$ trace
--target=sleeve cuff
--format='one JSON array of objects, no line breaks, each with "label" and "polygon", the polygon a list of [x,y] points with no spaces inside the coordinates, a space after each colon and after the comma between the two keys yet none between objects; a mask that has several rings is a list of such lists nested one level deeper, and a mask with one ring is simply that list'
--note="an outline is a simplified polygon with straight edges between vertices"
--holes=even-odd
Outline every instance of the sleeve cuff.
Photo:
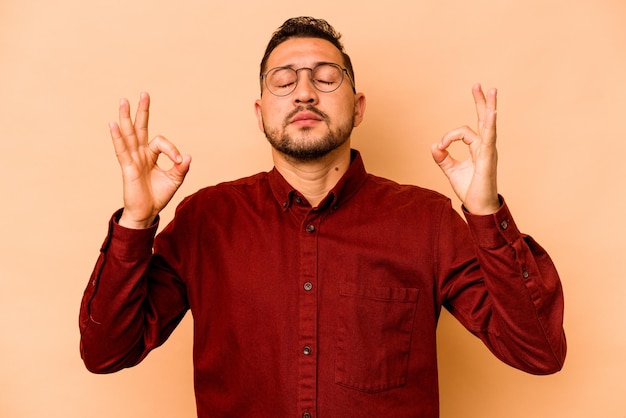
[{"label": "sleeve cuff", "polygon": [[157,217],[153,225],[145,229],[130,229],[117,224],[122,212],[122,208],[114,213],[110,219],[107,237],[101,247],[101,251],[111,254],[120,259],[131,260],[148,256],[152,254],[152,247],[159,223],[159,217]]},{"label": "sleeve cuff", "polygon": [[498,211],[489,215],[473,215],[464,209],[463,212],[470,228],[471,233],[475,243],[480,247],[485,248],[495,248],[510,244],[518,239],[522,236],[514,221],[504,198],[500,196],[502,204]]}]

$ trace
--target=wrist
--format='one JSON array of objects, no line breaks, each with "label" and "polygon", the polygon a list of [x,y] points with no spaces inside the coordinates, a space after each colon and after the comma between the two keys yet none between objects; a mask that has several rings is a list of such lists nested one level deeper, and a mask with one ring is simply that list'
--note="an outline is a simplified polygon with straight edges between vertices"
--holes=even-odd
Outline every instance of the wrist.
[{"label": "wrist", "polygon": [[126,215],[126,211],[123,209],[118,219],[116,219],[117,224],[125,228],[132,229],[145,229],[149,228],[154,225],[157,216],[151,217],[144,220],[135,220]]},{"label": "wrist", "polygon": [[496,213],[502,206],[503,201],[500,195],[496,195],[495,199],[491,199],[487,201],[481,202],[478,204],[475,202],[463,202],[463,209],[471,214],[476,215],[490,215]]}]

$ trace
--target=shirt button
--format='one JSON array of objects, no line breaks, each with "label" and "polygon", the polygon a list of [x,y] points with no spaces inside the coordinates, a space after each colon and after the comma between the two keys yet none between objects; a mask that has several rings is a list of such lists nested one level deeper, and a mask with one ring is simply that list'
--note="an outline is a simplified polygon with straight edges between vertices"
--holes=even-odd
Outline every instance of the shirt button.
[{"label": "shirt button", "polygon": [[310,355],[312,350],[311,349],[308,345],[303,347],[303,354],[307,356],[309,356]]},{"label": "shirt button", "polygon": [[311,282],[307,282],[303,284],[305,285],[303,286],[305,291],[307,291],[307,292],[312,290],[313,286]]},{"label": "shirt button", "polygon": [[527,271],[523,271],[522,273],[522,277],[526,279],[527,278],[529,277],[529,273]]},{"label": "shirt button", "polygon": [[310,418],[312,417],[310,413],[309,412],[305,412],[302,414],[302,418]]},{"label": "shirt button", "polygon": [[295,199],[296,203],[301,204],[302,202],[302,201],[301,197],[297,196]]},{"label": "shirt button", "polygon": [[315,232],[315,226],[311,224],[308,224],[306,227],[306,231],[309,233],[311,233]]},{"label": "shirt button", "polygon": [[501,228],[505,230],[508,228],[508,222],[507,220],[503,220],[500,224]]}]

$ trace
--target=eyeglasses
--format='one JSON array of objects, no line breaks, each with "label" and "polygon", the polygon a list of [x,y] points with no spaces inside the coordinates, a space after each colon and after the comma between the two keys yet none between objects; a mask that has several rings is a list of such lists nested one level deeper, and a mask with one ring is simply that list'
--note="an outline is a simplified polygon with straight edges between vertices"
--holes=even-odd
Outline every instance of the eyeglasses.
[{"label": "eyeglasses", "polygon": [[324,93],[329,93],[338,89],[341,85],[344,79],[344,73],[348,76],[352,89],[356,93],[354,82],[348,73],[347,69],[333,63],[321,63],[312,68],[304,67],[296,69],[289,67],[276,67],[271,69],[261,76],[261,80],[265,79],[265,85],[270,93],[276,96],[283,97],[289,95],[296,89],[299,79],[298,71],[302,70],[310,70],[310,80],[315,89]]}]

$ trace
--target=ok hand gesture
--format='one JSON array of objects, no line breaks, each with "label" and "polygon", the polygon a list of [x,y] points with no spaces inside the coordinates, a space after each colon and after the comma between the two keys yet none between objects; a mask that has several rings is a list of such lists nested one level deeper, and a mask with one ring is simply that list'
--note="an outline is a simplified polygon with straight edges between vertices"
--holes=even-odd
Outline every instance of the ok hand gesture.
[{"label": "ok hand gesture", "polygon": [[[187,155],[182,155],[172,143],[162,136],[158,136],[148,141],[148,126],[150,99],[147,93],[141,93],[134,123],[130,115],[130,106],[128,100],[122,98],[119,108],[119,124],[112,121],[109,125],[114,147],[122,172],[124,209],[118,224],[131,228],[145,228],[152,225],[159,212],[166,206],[182,183],[190,167],[191,157]],[[161,153],[165,154],[174,164],[168,171],[160,168],[157,163],[158,158]]]},{"label": "ok hand gesture", "polygon": [[[480,84],[475,84],[472,89],[478,119],[477,132],[466,126],[448,132],[438,144],[434,144],[431,148],[432,156],[449,180],[454,191],[470,213],[484,215],[496,212],[500,206],[497,189],[496,109],[497,89],[492,89],[485,95]],[[470,155],[465,161],[459,161],[453,158],[448,151],[448,147],[455,141],[461,141],[469,147]]]}]

